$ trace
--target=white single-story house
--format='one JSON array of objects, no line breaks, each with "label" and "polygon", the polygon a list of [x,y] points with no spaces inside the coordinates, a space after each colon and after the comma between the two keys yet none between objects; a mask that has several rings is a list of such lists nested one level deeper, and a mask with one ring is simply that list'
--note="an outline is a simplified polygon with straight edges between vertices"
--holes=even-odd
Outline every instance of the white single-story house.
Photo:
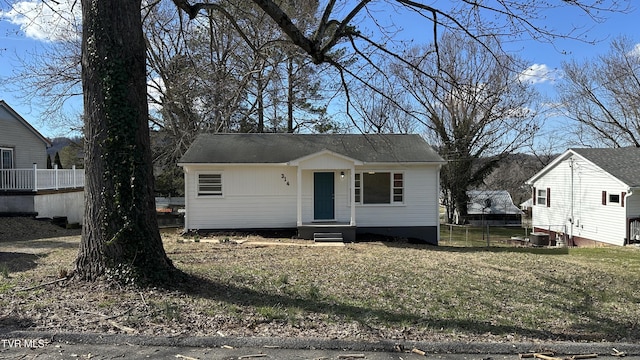
[{"label": "white single-story house", "polygon": [[381,134],[372,135],[356,134],[262,134],[207,134],[199,136],[179,161],[185,172],[185,230],[297,229],[300,238],[312,238],[319,233],[340,233],[345,240],[353,242],[357,233],[367,233],[416,239],[437,245],[439,237],[439,170],[445,162],[419,135]]},{"label": "white single-story house", "polygon": [[504,190],[468,190],[467,194],[469,201],[467,205],[467,218],[470,224],[475,225],[520,225],[523,212],[515,205],[508,191]]},{"label": "white single-story house", "polygon": [[550,234],[551,239],[555,238],[570,245],[604,244],[623,245],[640,240],[640,148],[629,147],[625,148],[603,148],[569,149],[526,182],[532,187],[533,202],[532,211],[532,224],[534,232],[544,232]]}]

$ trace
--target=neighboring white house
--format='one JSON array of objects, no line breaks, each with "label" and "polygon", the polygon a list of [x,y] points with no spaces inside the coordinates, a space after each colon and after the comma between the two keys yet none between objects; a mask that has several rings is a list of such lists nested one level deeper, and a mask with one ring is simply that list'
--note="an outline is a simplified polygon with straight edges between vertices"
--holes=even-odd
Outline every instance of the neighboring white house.
[{"label": "neighboring white house", "polygon": [[52,144],[44,137],[21,116],[16,112],[4,101],[0,99],[0,169],[26,168],[32,168],[34,164],[41,168],[46,168],[46,160],[47,154],[46,149]]},{"label": "neighboring white house", "polygon": [[511,196],[507,190],[471,190],[466,192],[469,199],[467,206],[467,218],[470,224],[475,225],[521,225],[521,217],[523,213],[513,202]]},{"label": "neighboring white house", "polygon": [[84,195],[83,191],[84,177],[84,171],[80,169],[47,169],[47,148],[52,144],[11,107],[4,101],[0,99],[0,215],[32,215],[43,217],[66,216],[70,222],[82,222]]},{"label": "neighboring white house", "polygon": [[311,238],[317,233],[341,232],[345,240],[354,241],[356,233],[369,233],[418,239],[437,245],[439,236],[439,170],[445,162],[419,135],[297,134],[208,134],[199,136],[179,162],[185,173],[185,230],[274,229],[297,229],[300,237]]},{"label": "neighboring white house", "polygon": [[533,187],[532,225],[535,231],[548,233],[552,239],[557,238],[571,245],[581,245],[603,243],[617,245],[623,245],[640,240],[640,148],[597,149],[569,149],[526,182]]}]

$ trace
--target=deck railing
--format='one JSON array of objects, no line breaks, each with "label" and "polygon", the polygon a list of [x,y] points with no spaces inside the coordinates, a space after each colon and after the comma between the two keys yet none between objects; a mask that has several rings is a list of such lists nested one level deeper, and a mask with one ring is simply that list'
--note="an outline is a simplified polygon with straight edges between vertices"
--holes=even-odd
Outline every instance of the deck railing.
[{"label": "deck railing", "polygon": [[75,166],[71,169],[40,169],[34,164],[33,168],[29,169],[0,169],[0,191],[28,191],[49,190],[55,190],[75,188],[84,188],[84,169],[76,169]]}]

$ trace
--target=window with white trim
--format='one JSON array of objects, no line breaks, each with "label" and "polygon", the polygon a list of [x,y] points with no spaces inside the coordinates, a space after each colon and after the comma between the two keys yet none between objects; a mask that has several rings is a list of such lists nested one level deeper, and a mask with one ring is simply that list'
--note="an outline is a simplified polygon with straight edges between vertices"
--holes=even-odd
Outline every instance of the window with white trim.
[{"label": "window with white trim", "polygon": [[619,204],[620,202],[620,194],[617,194],[609,193],[608,197],[609,199],[609,201],[607,202],[612,203]]},{"label": "window with white trim", "polygon": [[0,148],[0,169],[10,169],[14,168],[13,161],[13,149],[7,148]]},{"label": "window with white trim", "polygon": [[547,202],[547,193],[546,189],[537,189],[537,204],[541,206],[546,206]]},{"label": "window with white trim", "polygon": [[198,196],[222,196],[222,173],[202,173],[198,175]]},{"label": "window with white trim", "polygon": [[355,202],[362,204],[401,204],[404,200],[404,177],[403,173],[384,172],[372,172],[355,173]]},{"label": "window with white trim", "polygon": [[404,186],[403,173],[394,173],[393,176],[393,202],[398,203],[402,203],[404,198]]},{"label": "window with white trim", "polygon": [[361,175],[360,173],[356,173],[354,174],[355,178],[355,203],[361,203]]}]

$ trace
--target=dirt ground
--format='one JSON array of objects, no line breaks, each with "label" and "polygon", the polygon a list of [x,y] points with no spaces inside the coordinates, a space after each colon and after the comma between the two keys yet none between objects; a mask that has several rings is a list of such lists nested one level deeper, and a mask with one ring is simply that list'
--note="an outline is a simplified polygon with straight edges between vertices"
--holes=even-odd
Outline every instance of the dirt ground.
[{"label": "dirt ground", "polygon": [[81,229],[66,229],[56,225],[45,219],[39,220],[21,217],[0,217],[0,246],[7,242],[31,240],[55,238],[66,238],[80,236]]}]

